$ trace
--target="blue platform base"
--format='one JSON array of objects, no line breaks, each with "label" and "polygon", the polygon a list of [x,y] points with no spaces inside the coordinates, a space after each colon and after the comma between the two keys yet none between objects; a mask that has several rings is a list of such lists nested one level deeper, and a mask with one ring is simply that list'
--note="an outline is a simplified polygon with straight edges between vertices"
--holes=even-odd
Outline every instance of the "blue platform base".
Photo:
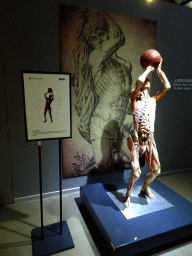
[{"label": "blue platform base", "polygon": [[62,221],[62,234],[60,234],[60,223],[57,223],[47,226],[44,227],[44,236],[42,240],[41,237],[41,228],[39,228],[33,229],[31,233],[32,241],[33,256],[46,256],[61,252],[70,249],[74,248],[74,244],[71,235],[66,221]]},{"label": "blue platform base", "polygon": [[[81,197],[92,218],[97,226],[103,238],[110,249],[113,255],[123,256],[128,255],[134,255],[166,244],[191,235],[192,233],[192,204],[172,190],[167,187],[160,182],[155,180],[150,187],[169,202],[173,207],[130,219],[126,219],[125,217],[107,194],[107,189],[100,183],[80,187]],[[135,186],[143,185],[144,177],[141,177],[135,184]],[[124,188],[120,185],[117,184],[117,190]],[[125,182],[124,187],[125,189]]]}]

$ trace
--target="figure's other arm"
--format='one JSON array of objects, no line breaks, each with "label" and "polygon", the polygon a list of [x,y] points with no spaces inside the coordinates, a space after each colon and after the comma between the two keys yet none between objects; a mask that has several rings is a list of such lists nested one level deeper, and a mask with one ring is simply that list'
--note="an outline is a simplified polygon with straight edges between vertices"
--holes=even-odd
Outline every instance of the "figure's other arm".
[{"label": "figure's other arm", "polygon": [[157,69],[157,73],[163,85],[163,87],[160,91],[160,94],[156,93],[158,94],[154,97],[156,100],[157,103],[166,93],[171,87],[171,86],[166,75],[165,74],[162,70],[161,70],[162,60]]},{"label": "figure's other arm", "polygon": [[122,46],[125,42],[125,37],[120,27],[108,14],[104,12],[104,13],[100,14],[104,17],[101,18],[105,18],[109,25],[109,30],[107,34],[106,40],[104,40],[101,46],[101,48],[106,54],[106,59],[108,58]]},{"label": "figure's other arm", "polygon": [[105,13],[103,11],[102,13],[98,13],[96,18],[99,19],[103,20],[103,24],[102,31],[97,34],[100,39],[99,47],[97,47],[90,53],[89,58],[89,63],[90,63],[92,67],[98,67],[104,62],[112,56],[125,42],[125,38],[123,33],[121,29],[115,21]]}]

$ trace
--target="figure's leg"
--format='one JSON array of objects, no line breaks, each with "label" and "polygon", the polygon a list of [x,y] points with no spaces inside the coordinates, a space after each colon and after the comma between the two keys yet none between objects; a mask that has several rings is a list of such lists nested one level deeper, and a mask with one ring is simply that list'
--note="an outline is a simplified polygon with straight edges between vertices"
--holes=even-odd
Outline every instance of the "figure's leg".
[{"label": "figure's leg", "polygon": [[47,122],[46,116],[47,108],[45,106],[44,114],[44,118],[45,118],[44,122]]},{"label": "figure's leg", "polygon": [[128,138],[128,146],[129,150],[131,147],[131,156],[132,160],[131,162],[132,170],[131,175],[129,180],[126,195],[124,204],[126,208],[130,206],[130,203],[131,191],[135,181],[138,180],[141,174],[141,172],[139,162],[139,143],[137,142],[133,143],[133,142],[130,135]]},{"label": "figure's leg", "polygon": [[[145,181],[142,187],[142,189],[145,193],[148,196],[153,199],[156,197],[154,195],[148,187],[160,173],[161,171],[159,159],[157,149],[154,141],[153,143],[152,151],[151,164],[151,172],[145,177]],[[149,160],[148,157],[147,160]]]},{"label": "figure's leg", "polygon": [[51,107],[48,109],[51,121],[52,122],[53,122],[52,118]]},{"label": "figure's leg", "polygon": [[103,138],[105,139],[101,138],[103,139],[97,139],[92,141],[92,146],[94,157],[96,162],[96,166],[98,170],[103,171],[107,169],[111,168],[111,145],[112,141],[111,139]]}]

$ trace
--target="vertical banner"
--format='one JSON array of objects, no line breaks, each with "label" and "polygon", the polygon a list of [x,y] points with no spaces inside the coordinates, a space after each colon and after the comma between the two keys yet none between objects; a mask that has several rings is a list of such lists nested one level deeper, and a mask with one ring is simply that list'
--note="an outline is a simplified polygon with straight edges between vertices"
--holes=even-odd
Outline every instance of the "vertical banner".
[{"label": "vertical banner", "polygon": [[63,178],[85,175],[92,173],[111,172],[112,169],[129,168],[131,157],[127,145],[127,138],[129,134],[133,132],[133,118],[130,106],[129,94],[142,70],[140,63],[140,57],[143,52],[148,49],[155,48],[156,21],[145,20],[115,13],[110,13],[62,4],[60,6],[60,36],[61,58],[61,72],[70,72],[72,76],[72,138],[63,140]]},{"label": "vertical banner", "polygon": [[37,140],[59,138],[71,138],[71,94],[70,81],[71,75],[67,73],[37,73],[23,72],[23,78],[24,92],[25,104],[26,124],[27,140]]}]

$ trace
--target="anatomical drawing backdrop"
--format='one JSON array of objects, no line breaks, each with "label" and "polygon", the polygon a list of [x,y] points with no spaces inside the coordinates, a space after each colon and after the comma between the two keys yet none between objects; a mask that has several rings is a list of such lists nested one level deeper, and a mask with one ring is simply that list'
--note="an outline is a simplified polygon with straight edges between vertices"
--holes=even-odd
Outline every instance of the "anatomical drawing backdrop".
[{"label": "anatomical drawing backdrop", "polygon": [[130,107],[129,92],[135,85],[136,79],[142,71],[140,64],[140,57],[143,52],[148,49],[155,48],[156,21],[145,20],[115,13],[105,12],[62,4],[60,6],[60,36],[61,58],[61,72],[70,72],[72,76],[72,138],[63,140],[63,178],[88,174],[98,172],[104,173],[113,169],[126,168],[130,168],[130,153],[127,147],[127,140],[128,134],[133,132],[133,119]]}]

